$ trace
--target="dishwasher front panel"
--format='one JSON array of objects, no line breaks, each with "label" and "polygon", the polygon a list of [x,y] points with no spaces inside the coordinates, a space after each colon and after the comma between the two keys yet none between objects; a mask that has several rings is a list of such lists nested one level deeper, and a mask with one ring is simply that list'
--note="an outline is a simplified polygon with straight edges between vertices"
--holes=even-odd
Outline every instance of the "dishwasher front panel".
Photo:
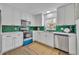
[{"label": "dishwasher front panel", "polygon": [[67,35],[63,35],[55,34],[55,47],[59,49],[64,51],[69,52],[69,40]]}]

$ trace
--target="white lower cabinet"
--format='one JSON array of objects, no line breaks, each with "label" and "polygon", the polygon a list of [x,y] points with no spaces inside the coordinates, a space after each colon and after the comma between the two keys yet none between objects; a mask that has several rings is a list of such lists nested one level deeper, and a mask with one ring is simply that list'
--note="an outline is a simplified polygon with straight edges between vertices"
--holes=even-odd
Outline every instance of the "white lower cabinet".
[{"label": "white lower cabinet", "polygon": [[69,36],[69,54],[71,54],[74,55],[72,54],[76,55],[77,53],[77,46],[76,35],[73,35]]},{"label": "white lower cabinet", "polygon": [[2,52],[5,52],[10,50],[13,49],[13,41],[11,36],[9,35],[4,35],[2,38]]},{"label": "white lower cabinet", "polygon": [[21,32],[16,32],[18,33],[13,33],[13,37],[12,35],[13,39],[13,42],[14,48],[17,48],[23,44],[23,33]]},{"label": "white lower cabinet", "polygon": [[19,47],[23,45],[23,33],[21,32],[14,32],[10,33],[2,33],[2,49],[1,53],[4,53],[8,51]]},{"label": "white lower cabinet", "polygon": [[55,35],[55,47],[58,48],[59,48],[59,41],[57,35]]},{"label": "white lower cabinet", "polygon": [[33,31],[33,41],[36,41],[37,39],[37,32],[35,31]]},{"label": "white lower cabinet", "polygon": [[44,32],[38,32],[40,33],[39,36],[39,40],[38,38],[39,42],[46,44],[46,33]]},{"label": "white lower cabinet", "polygon": [[46,35],[46,41],[47,45],[50,45],[48,46],[54,47],[54,37],[53,33],[47,32]]},{"label": "white lower cabinet", "polygon": [[53,33],[51,32],[37,31],[34,31],[33,34],[33,41],[37,41],[41,43],[45,44],[51,47],[54,47],[54,40]]},{"label": "white lower cabinet", "polygon": [[56,34],[52,32],[48,32],[40,31],[34,31],[33,34],[33,41],[37,41],[45,44],[49,46],[57,48],[64,51],[69,52],[69,54],[75,54],[76,56],[76,34],[71,33],[67,34],[66,33],[64,34]]}]

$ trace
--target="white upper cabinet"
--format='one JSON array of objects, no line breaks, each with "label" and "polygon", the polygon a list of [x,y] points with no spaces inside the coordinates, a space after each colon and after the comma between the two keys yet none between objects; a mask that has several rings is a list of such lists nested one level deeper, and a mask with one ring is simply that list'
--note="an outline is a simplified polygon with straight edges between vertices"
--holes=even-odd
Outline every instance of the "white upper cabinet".
[{"label": "white upper cabinet", "polygon": [[75,23],[74,24],[75,20],[75,14],[74,16],[75,10],[75,5],[74,4],[70,4],[66,6],[65,7],[65,17],[64,21],[65,19],[65,24],[68,25],[74,25]]},{"label": "white upper cabinet", "polygon": [[75,20],[74,22],[75,18],[75,14],[74,16],[75,12],[75,4],[70,4],[62,6],[57,9],[57,19],[58,25],[71,25],[75,24]]},{"label": "white upper cabinet", "polygon": [[3,4],[1,12],[2,16],[2,20],[0,21],[2,21],[2,25],[21,25],[21,14],[15,7],[15,9],[9,6],[4,6]]},{"label": "white upper cabinet", "polygon": [[11,22],[12,15],[12,11],[11,8],[7,7],[9,6],[4,6],[1,11],[2,13],[2,25],[11,25],[12,20]]},{"label": "white upper cabinet", "polygon": [[64,20],[65,14],[64,16],[65,10],[64,12],[65,7],[61,7],[57,9],[57,24],[59,25],[63,25],[65,21]]},{"label": "white upper cabinet", "polygon": [[21,25],[21,15],[20,17],[21,13],[19,11],[14,9],[12,13],[12,19],[13,17],[12,22],[13,20],[12,25]]}]

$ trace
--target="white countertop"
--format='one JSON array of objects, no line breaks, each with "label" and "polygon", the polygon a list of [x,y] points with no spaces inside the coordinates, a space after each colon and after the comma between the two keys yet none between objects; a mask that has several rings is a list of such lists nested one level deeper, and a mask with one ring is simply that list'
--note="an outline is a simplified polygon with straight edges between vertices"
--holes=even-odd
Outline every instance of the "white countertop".
[{"label": "white countertop", "polygon": [[59,32],[55,32],[43,31],[34,31],[37,32],[47,32],[55,34],[66,35],[76,35],[76,33],[71,33]]},{"label": "white countertop", "polygon": [[74,33],[70,33],[58,32],[54,32],[52,33],[57,34],[68,35],[77,35]]}]

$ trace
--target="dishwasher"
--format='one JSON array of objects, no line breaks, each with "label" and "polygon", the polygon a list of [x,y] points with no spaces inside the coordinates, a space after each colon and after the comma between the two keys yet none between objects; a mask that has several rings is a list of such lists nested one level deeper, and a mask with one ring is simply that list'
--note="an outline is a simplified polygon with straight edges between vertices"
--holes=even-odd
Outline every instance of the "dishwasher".
[{"label": "dishwasher", "polygon": [[56,34],[55,35],[55,48],[57,48],[66,52],[69,52],[69,44],[68,35]]}]

